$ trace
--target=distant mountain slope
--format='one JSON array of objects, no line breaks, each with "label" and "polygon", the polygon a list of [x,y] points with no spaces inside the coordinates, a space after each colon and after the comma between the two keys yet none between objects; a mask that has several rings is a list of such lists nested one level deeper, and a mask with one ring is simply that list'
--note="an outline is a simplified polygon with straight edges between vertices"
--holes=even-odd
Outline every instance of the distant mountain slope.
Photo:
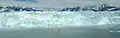
[{"label": "distant mountain slope", "polygon": [[1,12],[5,12],[16,11],[69,11],[73,12],[86,11],[92,11],[96,12],[103,11],[119,11],[120,9],[120,7],[119,7],[112,5],[107,4],[103,4],[98,6],[96,5],[91,5],[82,7],[80,6],[67,7],[61,8],[53,8],[55,7],[51,8],[44,8],[36,7],[32,7],[18,6],[8,6],[10,5],[2,6],[1,4],[0,8]]}]

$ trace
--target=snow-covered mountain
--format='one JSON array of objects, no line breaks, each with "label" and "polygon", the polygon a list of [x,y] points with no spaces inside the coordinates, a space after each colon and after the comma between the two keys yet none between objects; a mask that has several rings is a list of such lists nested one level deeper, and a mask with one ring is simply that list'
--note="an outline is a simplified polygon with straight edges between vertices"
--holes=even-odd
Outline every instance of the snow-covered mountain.
[{"label": "snow-covered mountain", "polygon": [[70,7],[60,8],[62,9],[58,8],[41,8],[37,7],[39,8],[32,7],[28,7],[16,6],[0,6],[1,11],[4,12],[17,11],[70,11],[74,12],[79,11],[96,11],[94,12],[103,11],[119,11],[120,9],[119,7],[114,6],[107,4],[103,4],[99,6],[95,5],[88,6],[80,7],[81,6]]},{"label": "snow-covered mountain", "polygon": [[71,8],[66,7],[68,8],[64,8],[61,10],[59,11],[81,11],[79,10],[84,11],[93,11],[97,12],[98,11],[116,11],[120,10],[120,8],[118,7],[107,4],[103,4],[99,6],[94,5],[88,6],[86,6],[82,8],[79,6]]},{"label": "snow-covered mountain", "polygon": [[18,11],[43,11],[37,8],[32,7],[28,7],[16,6],[3,6],[5,7],[0,6],[0,10],[1,12],[5,12]]}]

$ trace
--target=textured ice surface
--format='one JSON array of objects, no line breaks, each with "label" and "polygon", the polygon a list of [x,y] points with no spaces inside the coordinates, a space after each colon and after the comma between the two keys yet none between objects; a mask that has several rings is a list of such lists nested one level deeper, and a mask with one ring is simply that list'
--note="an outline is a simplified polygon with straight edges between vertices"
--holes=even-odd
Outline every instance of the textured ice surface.
[{"label": "textured ice surface", "polygon": [[69,11],[63,12],[50,11],[42,12],[37,11],[39,12],[28,12],[24,11],[22,12],[1,12],[0,15],[0,27],[2,28],[6,27],[6,28],[10,27],[14,28],[12,27],[17,28],[22,28],[26,27],[24,28],[39,27],[47,28],[56,27],[63,27],[74,26],[72,27],[77,26],[83,26],[92,25],[96,25],[111,24],[119,24],[120,20],[120,11],[116,11],[108,12],[107,11],[101,12],[85,11],[77,12],[67,12]]}]

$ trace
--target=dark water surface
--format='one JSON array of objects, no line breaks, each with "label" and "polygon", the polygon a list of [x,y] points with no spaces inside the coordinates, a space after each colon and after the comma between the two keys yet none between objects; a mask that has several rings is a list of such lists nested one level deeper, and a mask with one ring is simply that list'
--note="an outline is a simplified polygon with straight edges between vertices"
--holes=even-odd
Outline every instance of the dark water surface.
[{"label": "dark water surface", "polygon": [[0,29],[0,38],[120,38],[120,33],[118,32],[109,32],[109,30],[107,29],[93,28],[92,28],[84,27],[86,28],[82,27],[73,27],[69,28],[62,28],[58,29],[60,28],[45,29],[37,29],[39,28],[35,29],[37,28],[32,29],[34,28],[26,29],[16,29],[18,30],[14,29]]}]

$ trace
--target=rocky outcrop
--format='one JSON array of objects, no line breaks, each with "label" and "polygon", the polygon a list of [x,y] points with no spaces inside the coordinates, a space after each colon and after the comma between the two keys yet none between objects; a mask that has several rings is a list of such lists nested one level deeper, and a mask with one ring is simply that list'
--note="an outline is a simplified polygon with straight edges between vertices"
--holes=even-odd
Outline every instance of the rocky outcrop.
[{"label": "rocky outcrop", "polygon": [[[56,8],[48,9],[47,10],[52,11],[69,11],[73,12],[82,11],[92,11],[96,12],[103,11],[119,11],[120,9],[120,7],[118,7],[111,5],[107,4],[103,4],[99,6],[95,5],[85,6],[82,8],[80,6],[72,7],[68,7],[60,9],[54,9]],[[6,6],[4,7],[0,6],[0,13],[1,11],[5,12],[16,11],[47,11],[45,10],[47,9],[43,10],[44,9],[41,10],[36,8],[28,7],[14,6]]]},{"label": "rocky outcrop", "polygon": [[70,8],[66,7],[68,8],[64,8],[61,10],[58,11],[72,11],[77,12],[75,11],[80,11],[80,7],[76,7]]},{"label": "rocky outcrop", "polygon": [[39,11],[41,10],[37,10],[32,8],[22,8],[22,11]]},{"label": "rocky outcrop", "polygon": [[0,6],[0,9],[3,9],[1,11],[5,12],[16,11],[41,11],[43,10],[33,8],[27,7],[23,7],[25,8],[18,6],[8,6],[4,7]]},{"label": "rocky outcrop", "polygon": [[120,8],[113,6],[107,4],[103,4],[98,8],[100,12],[101,11],[116,11],[120,10]]},{"label": "rocky outcrop", "polygon": [[97,7],[98,6],[89,6],[82,8],[82,11],[92,11],[96,12],[101,11],[119,11],[120,9],[119,7],[114,6],[107,4],[103,4]]},{"label": "rocky outcrop", "polygon": [[0,6],[0,10],[1,9],[4,7]]},{"label": "rocky outcrop", "polygon": [[82,9],[82,11],[98,11],[98,9],[96,5],[92,5],[90,6],[84,6]]}]

